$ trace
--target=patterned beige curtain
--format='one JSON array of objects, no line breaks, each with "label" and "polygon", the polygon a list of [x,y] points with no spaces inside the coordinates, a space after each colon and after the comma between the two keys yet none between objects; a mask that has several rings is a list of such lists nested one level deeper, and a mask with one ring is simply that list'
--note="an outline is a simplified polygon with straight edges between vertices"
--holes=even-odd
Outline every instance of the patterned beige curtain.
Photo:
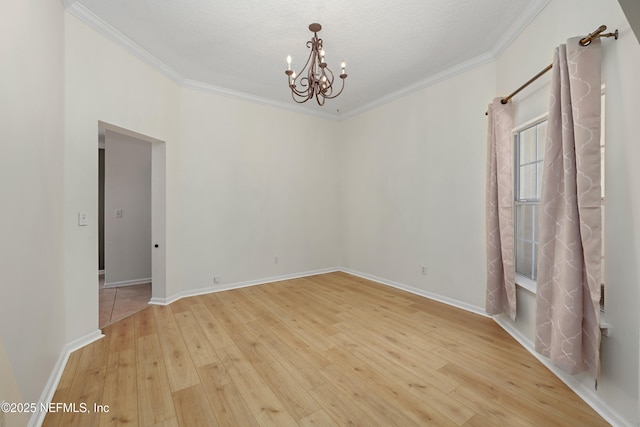
[{"label": "patterned beige curtain", "polygon": [[515,269],[514,253],[513,190],[513,152],[512,130],[513,124],[511,103],[504,105],[500,102],[502,98],[497,98],[489,105],[488,112],[489,123],[488,128],[487,173],[487,205],[487,277],[486,308],[487,314],[499,314],[505,312],[515,321],[516,312]]},{"label": "patterned beige curtain", "polygon": [[540,227],[536,309],[536,350],[551,359],[554,364],[572,375],[586,370],[597,376],[599,356],[600,333],[599,324],[599,294],[601,275],[601,213],[600,148],[601,46],[598,38],[585,48],[579,44],[580,38],[573,38],[556,48],[553,61],[551,91],[540,210]]}]

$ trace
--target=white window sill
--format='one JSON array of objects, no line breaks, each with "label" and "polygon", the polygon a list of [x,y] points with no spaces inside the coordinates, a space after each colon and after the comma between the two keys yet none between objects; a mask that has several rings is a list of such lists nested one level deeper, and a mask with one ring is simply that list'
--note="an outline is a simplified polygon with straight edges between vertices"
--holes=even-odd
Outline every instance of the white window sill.
[{"label": "white window sill", "polygon": [[535,295],[537,290],[537,283],[533,280],[527,277],[517,274],[516,275],[516,285],[526,290]]},{"label": "white window sill", "polygon": [[[537,290],[537,283],[528,277],[516,274],[516,285],[529,292],[535,295]],[[612,328],[605,318],[604,312],[601,311],[600,314],[599,325],[603,336],[610,336]]]}]

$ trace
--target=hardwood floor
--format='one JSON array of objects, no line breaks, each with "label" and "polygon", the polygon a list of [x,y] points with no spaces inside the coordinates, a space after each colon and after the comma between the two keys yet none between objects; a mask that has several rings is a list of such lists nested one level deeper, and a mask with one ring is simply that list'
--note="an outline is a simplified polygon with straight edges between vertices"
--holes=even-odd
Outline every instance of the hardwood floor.
[{"label": "hardwood floor", "polygon": [[[345,425],[380,426],[490,426],[609,425],[540,363],[490,319],[343,273],[333,273],[187,298],[165,307],[153,305],[104,329],[106,337],[71,354],[54,397],[53,402],[85,404],[89,412],[48,413],[44,426],[322,426]],[[94,412],[94,404],[109,406],[108,412]]]}]

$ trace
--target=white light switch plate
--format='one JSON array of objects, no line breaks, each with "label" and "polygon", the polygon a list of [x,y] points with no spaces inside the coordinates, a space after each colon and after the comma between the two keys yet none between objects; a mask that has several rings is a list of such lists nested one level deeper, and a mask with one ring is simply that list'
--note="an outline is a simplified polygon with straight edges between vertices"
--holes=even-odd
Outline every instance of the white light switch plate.
[{"label": "white light switch plate", "polygon": [[85,212],[79,212],[78,215],[78,225],[81,226],[87,226],[88,224],[88,214]]}]

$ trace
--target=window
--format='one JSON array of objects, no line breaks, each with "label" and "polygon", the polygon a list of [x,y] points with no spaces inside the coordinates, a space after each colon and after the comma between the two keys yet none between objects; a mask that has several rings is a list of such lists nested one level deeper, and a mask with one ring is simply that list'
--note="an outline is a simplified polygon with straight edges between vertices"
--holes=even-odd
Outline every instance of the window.
[{"label": "window", "polygon": [[546,115],[529,123],[514,132],[515,186],[514,196],[515,200],[514,212],[515,226],[515,238],[516,272],[518,284],[535,292],[535,284],[537,269],[538,229],[537,224],[541,191],[547,122]]},{"label": "window", "polygon": [[[534,293],[536,289],[538,248],[538,219],[542,180],[547,123],[546,114],[514,129],[514,209],[516,284]],[[600,309],[604,313],[605,265],[605,234],[604,230],[605,218],[605,88],[603,84],[601,91],[601,208],[603,231],[602,229],[601,292]]]}]

